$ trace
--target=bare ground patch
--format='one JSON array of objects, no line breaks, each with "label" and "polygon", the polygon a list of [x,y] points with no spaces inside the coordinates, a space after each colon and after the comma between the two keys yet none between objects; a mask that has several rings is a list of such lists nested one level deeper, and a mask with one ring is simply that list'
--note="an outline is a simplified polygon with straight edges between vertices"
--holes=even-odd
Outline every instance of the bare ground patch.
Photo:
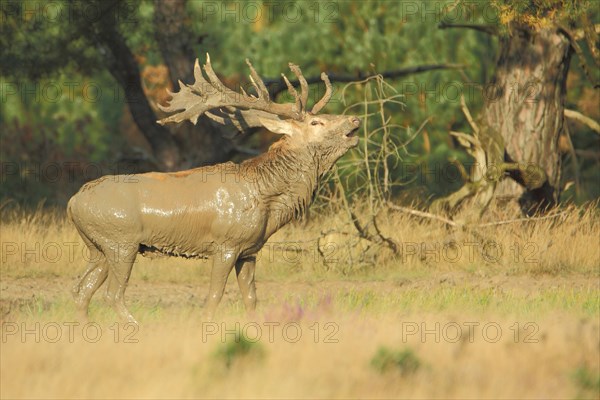
[{"label": "bare ground patch", "polygon": [[[296,281],[291,278],[284,281],[276,280],[258,280],[257,285],[260,307],[269,307],[287,302],[295,302],[302,303],[308,300],[338,296],[353,293],[376,293],[383,297],[394,296],[399,298],[408,293],[412,296],[415,291],[429,292],[448,288],[467,292],[474,291],[507,294],[525,299],[553,290],[590,291],[600,292],[600,279],[583,275],[555,276],[509,276],[502,274],[489,276],[456,271],[435,274],[426,277],[408,278],[391,278],[387,280],[370,281],[350,279],[346,280]],[[69,301],[70,290],[76,278],[59,277],[23,278],[3,277],[0,283],[0,314],[4,320],[12,320],[40,307],[47,308],[57,302]],[[130,303],[135,303],[139,308],[159,306],[167,309],[187,308],[199,308],[203,306],[209,283],[206,277],[202,276],[188,283],[146,282],[131,281],[126,296]],[[234,276],[231,276],[224,295],[224,304],[241,306],[239,291]],[[102,304],[103,287],[94,298],[93,302]]]}]

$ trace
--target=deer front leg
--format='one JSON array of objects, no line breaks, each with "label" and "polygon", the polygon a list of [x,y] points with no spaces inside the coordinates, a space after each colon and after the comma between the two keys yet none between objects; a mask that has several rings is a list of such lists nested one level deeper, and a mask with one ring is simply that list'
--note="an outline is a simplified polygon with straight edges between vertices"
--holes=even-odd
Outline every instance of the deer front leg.
[{"label": "deer front leg", "polygon": [[247,313],[255,310],[257,301],[256,296],[255,279],[254,281],[255,272],[256,256],[250,257],[238,260],[235,264],[238,283],[241,293]]},{"label": "deer front leg", "polygon": [[223,251],[222,253],[218,253],[213,256],[213,261],[209,291],[206,303],[206,312],[208,320],[213,320],[216,309],[220,302],[223,295],[227,279],[237,260],[237,255],[232,251]]}]

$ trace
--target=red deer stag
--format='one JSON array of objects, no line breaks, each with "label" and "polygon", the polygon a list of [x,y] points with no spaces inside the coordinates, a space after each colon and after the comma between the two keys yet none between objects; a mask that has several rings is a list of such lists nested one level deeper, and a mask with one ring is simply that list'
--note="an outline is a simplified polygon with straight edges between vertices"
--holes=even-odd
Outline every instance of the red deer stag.
[{"label": "red deer stag", "polygon": [[240,94],[225,86],[214,73],[208,55],[203,74],[197,60],[194,68],[195,82],[191,86],[180,82],[180,91],[172,94],[169,105],[160,109],[173,114],[157,122],[161,124],[189,120],[194,124],[202,113],[218,123],[234,127],[241,131],[251,127],[262,127],[284,136],[265,153],[236,165],[231,162],[172,173],[155,172],[124,176],[105,176],[86,184],[68,201],[68,214],[91,253],[87,269],[73,290],[77,308],[85,318],[91,297],[108,278],[106,298],[121,318],[136,322],[124,303],[124,294],[137,253],[148,256],[179,256],[191,258],[212,258],[211,280],[206,306],[207,314],[211,319],[222,297],[228,276],[234,267],[246,310],[255,310],[256,298],[254,277],[256,254],[272,234],[290,221],[303,215],[311,201],[320,179],[342,155],[359,142],[355,134],[361,122],[356,116],[330,115],[316,115],[331,98],[332,88],[326,73],[320,75],[326,86],[325,96],[314,105],[310,112],[306,111],[308,96],[308,85],[298,66],[290,64],[290,68],[299,80],[301,89],[299,94],[282,73],[294,102],[283,104],[271,102],[267,88],[249,61],[250,78],[258,96],[249,95],[242,89]]}]

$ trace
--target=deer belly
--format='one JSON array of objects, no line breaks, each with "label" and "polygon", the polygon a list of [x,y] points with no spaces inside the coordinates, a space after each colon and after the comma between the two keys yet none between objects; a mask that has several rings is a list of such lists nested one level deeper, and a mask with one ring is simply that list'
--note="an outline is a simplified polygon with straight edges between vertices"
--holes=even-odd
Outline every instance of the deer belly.
[{"label": "deer belly", "polygon": [[189,258],[205,258],[224,252],[232,252],[241,253],[258,245],[262,246],[266,223],[261,223],[259,216],[252,212],[247,213],[241,222],[238,217],[229,213],[220,213],[201,207],[194,209],[188,205],[183,209],[142,209],[142,220],[143,238],[140,245],[140,253],[148,257],[167,256],[179,256]]}]

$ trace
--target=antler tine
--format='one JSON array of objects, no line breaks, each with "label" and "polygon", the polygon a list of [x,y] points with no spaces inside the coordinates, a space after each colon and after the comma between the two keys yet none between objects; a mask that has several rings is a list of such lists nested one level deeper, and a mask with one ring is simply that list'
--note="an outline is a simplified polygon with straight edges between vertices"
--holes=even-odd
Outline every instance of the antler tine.
[{"label": "antler tine", "polygon": [[251,71],[250,79],[252,83],[257,91],[257,95],[268,100],[270,99],[269,93],[264,83],[254,68],[249,59],[245,60]]},{"label": "antler tine", "polygon": [[226,93],[231,90],[225,86],[217,76],[212,67],[209,54],[207,52],[207,60],[204,66],[204,70],[208,77],[211,85],[220,92]]},{"label": "antler tine", "polygon": [[309,94],[308,88],[308,84],[306,80],[303,75],[299,66],[289,62],[289,67],[291,71],[295,74],[299,81],[301,88],[301,97],[302,111],[306,110],[306,106]]},{"label": "antler tine", "polygon": [[302,106],[301,99],[296,90],[285,75],[285,74],[282,73],[281,75],[284,80],[290,94],[294,97],[295,101],[295,110],[298,112],[303,112],[303,108]]},{"label": "antler tine", "polygon": [[330,100],[333,92],[331,83],[326,73],[322,71],[321,78],[324,82],[326,86],[326,91],[324,95],[313,107],[310,114],[316,114],[321,111],[321,110]]},{"label": "antler tine", "polygon": [[208,53],[207,60],[204,66],[205,77],[197,59],[194,68],[195,81],[191,86],[179,81],[180,89],[177,93],[170,93],[171,98],[166,106],[159,105],[160,110],[173,114],[158,121],[159,124],[188,120],[195,124],[200,115],[204,114],[219,123],[225,122],[222,116],[216,116],[219,110],[225,108],[227,117],[236,118],[240,123],[235,127],[256,126],[258,119],[254,114],[264,116],[268,114],[287,118],[302,119],[305,111],[300,107],[301,103],[296,94],[296,104],[287,103],[283,104],[271,102],[267,88],[250,62],[246,60],[251,72],[250,78],[256,89],[258,97],[249,96],[242,88],[241,93],[230,89],[219,79],[212,67]]},{"label": "antler tine", "polygon": [[199,60],[196,58],[194,65],[194,75],[195,81],[193,87],[197,90],[201,90],[210,84],[205,79],[202,73],[201,66],[200,68]]}]

